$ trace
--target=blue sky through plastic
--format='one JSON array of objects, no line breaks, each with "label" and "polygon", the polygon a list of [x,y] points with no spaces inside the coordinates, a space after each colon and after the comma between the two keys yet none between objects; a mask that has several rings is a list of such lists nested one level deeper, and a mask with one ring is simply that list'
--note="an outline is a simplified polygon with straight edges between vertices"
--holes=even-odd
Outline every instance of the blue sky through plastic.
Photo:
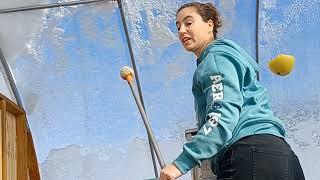
[{"label": "blue sky through plastic", "polygon": [[[153,173],[144,127],[128,85],[120,78],[119,71],[122,66],[131,64],[119,11],[115,3],[99,3],[95,5],[86,5],[74,7],[51,9],[41,13],[40,29],[36,32],[26,29],[26,46],[16,54],[16,58],[8,58],[23,100],[34,139],[43,179],[140,179],[152,177]],[[308,168],[320,167],[311,157],[319,151],[320,137],[318,116],[319,104],[319,82],[314,78],[318,75],[319,40],[313,37],[319,33],[319,1],[315,0],[292,1],[262,0],[260,3],[259,36],[261,80],[268,88],[277,113],[287,124],[291,143],[302,160],[303,165]],[[147,112],[166,162],[172,161],[180,152],[185,139],[184,129],[196,127],[191,88],[192,76],[196,66],[196,57],[184,50],[177,38],[175,24],[175,10],[186,1],[128,1],[123,2]],[[255,58],[255,1],[221,0],[214,1],[224,18],[224,24],[218,36],[233,39],[246,49]],[[267,67],[267,61],[280,53],[294,54],[296,58],[296,67],[290,76],[281,78],[271,74]],[[308,179],[316,178],[311,170],[306,172]],[[302,114],[286,113],[295,112],[305,107]],[[122,173],[123,168],[128,169],[128,173]],[[299,106],[293,106],[299,101]],[[66,171],[59,168],[61,165]],[[9,48],[5,51],[9,54]]]},{"label": "blue sky through plastic", "polygon": [[[320,42],[316,35],[320,33],[319,27],[320,23],[319,17],[320,1],[316,0],[306,1],[292,1],[287,0],[283,1],[262,1],[259,21],[260,25],[259,43],[260,49],[261,82],[267,86],[276,115],[285,123],[287,131],[287,139],[290,144],[299,157],[307,179],[316,179],[320,176],[316,173],[320,164],[317,157],[320,145],[319,101],[319,82],[317,78],[319,73],[320,62],[318,60],[320,53],[319,48]],[[288,77],[279,77],[271,74],[267,67],[267,61],[281,53],[295,55],[296,61],[295,69]]]}]

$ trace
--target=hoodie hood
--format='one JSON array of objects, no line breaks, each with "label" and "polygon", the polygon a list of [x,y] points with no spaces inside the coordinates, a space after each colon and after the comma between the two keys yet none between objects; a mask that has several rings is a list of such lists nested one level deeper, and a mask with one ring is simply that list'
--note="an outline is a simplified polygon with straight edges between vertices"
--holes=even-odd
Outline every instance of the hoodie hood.
[{"label": "hoodie hood", "polygon": [[209,44],[208,47],[204,50],[200,56],[197,61],[197,66],[199,65],[206,56],[208,53],[221,52],[231,54],[238,54],[234,57],[241,57],[236,59],[240,60],[244,65],[251,66],[256,72],[259,71],[259,66],[255,60],[242,48],[236,43],[231,40],[225,39],[216,39],[216,40]]}]

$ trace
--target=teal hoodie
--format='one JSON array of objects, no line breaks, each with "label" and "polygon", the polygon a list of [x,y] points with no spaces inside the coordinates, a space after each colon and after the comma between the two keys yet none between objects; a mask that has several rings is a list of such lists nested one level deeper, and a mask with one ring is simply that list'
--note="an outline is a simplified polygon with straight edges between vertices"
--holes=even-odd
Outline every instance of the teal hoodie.
[{"label": "teal hoodie", "polygon": [[184,174],[195,166],[200,165],[203,160],[211,158],[215,160],[212,163],[212,169],[216,169],[217,162],[215,163],[232,144],[243,137],[256,134],[272,134],[276,136],[284,138],[285,134],[285,130],[282,122],[277,118],[274,115],[269,104],[267,90],[257,79],[258,64],[238,45],[231,40],[223,39],[217,39],[209,45],[200,56],[197,61],[197,68],[194,73],[192,90],[195,100],[194,102],[199,131],[192,140],[184,145],[183,151],[174,162],[177,168]]}]

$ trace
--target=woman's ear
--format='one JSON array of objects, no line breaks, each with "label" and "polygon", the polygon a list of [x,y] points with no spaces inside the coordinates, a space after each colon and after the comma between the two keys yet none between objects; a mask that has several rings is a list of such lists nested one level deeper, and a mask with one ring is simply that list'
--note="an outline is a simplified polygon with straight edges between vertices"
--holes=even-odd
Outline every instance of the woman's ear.
[{"label": "woman's ear", "polygon": [[209,20],[207,23],[209,27],[209,32],[212,32],[214,28],[214,24],[212,20]]}]

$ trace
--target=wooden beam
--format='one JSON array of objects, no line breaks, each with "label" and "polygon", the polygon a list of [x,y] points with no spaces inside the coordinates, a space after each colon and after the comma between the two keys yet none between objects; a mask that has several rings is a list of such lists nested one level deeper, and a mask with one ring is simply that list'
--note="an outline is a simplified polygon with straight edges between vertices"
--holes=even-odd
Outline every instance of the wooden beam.
[{"label": "wooden beam", "polygon": [[7,164],[7,180],[17,180],[17,151],[16,136],[17,138],[16,131],[16,115],[9,112],[7,112],[6,115],[6,148],[7,150],[5,156],[6,156]]},{"label": "wooden beam", "polygon": [[25,111],[22,109],[12,101],[6,97],[2,94],[0,92],[0,100],[5,100],[6,102],[6,111],[8,111],[12,113],[17,115],[20,114],[25,114]]},{"label": "wooden beam", "polygon": [[9,99],[0,93],[0,159],[0,180],[40,180],[40,174],[35,150],[31,133],[28,127],[27,122],[25,111],[22,109]]},{"label": "wooden beam", "polygon": [[1,146],[0,150],[1,156],[1,168],[0,170],[1,180],[7,180],[7,171],[6,146],[6,112],[6,101],[4,100],[0,100],[1,118],[1,125],[0,123],[1,129],[0,127],[1,135],[0,133],[1,139]]},{"label": "wooden beam", "polygon": [[27,134],[27,145],[28,161],[29,176],[31,180],[40,180],[40,174],[37,159],[35,150],[31,133],[29,131]]},{"label": "wooden beam", "polygon": [[27,160],[28,162],[27,155],[27,133],[26,116],[24,115],[19,115],[17,116],[16,117],[16,121],[17,141],[17,180],[28,180],[28,169]]}]

